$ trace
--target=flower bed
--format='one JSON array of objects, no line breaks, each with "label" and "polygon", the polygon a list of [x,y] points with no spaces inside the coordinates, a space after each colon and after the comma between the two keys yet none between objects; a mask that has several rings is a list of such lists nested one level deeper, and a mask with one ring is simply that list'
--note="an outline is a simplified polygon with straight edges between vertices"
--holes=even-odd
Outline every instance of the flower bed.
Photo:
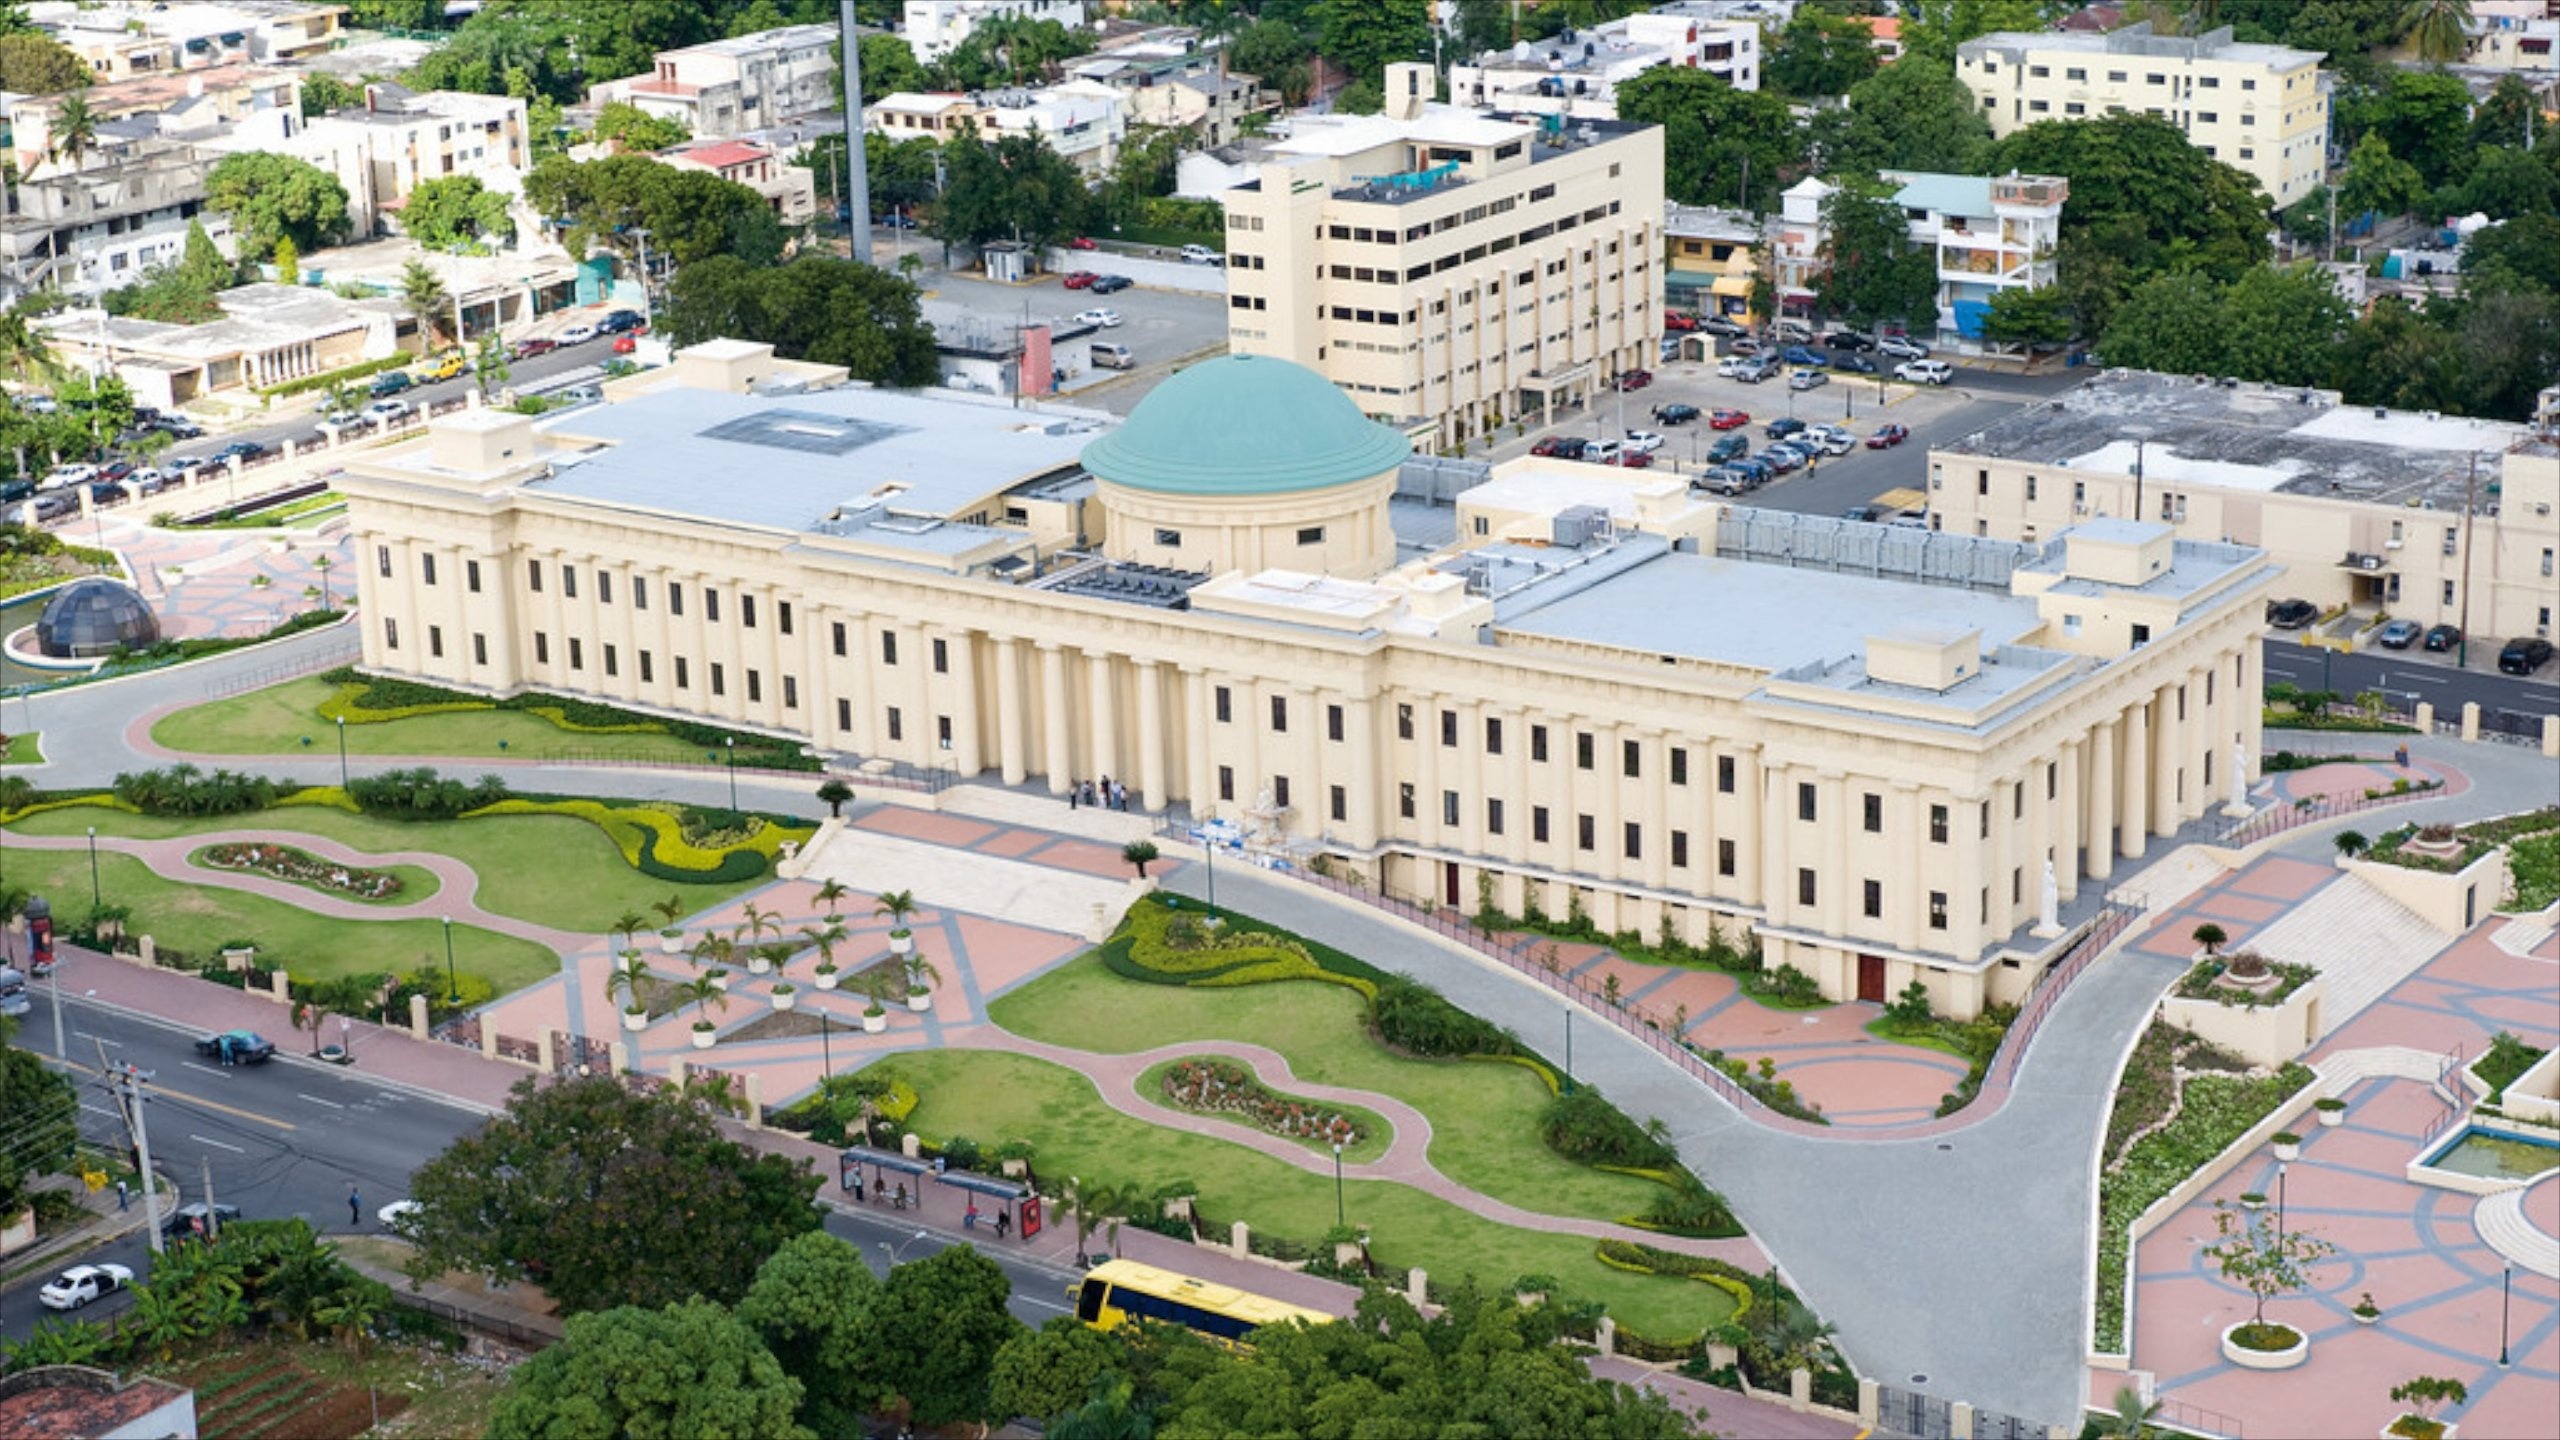
[{"label": "flower bed", "polygon": [[2276,977],[2275,983],[2259,990],[2232,983],[2226,978],[2250,951],[2228,956],[2212,956],[2199,961],[2181,980],[2173,993],[2180,999],[2210,1000],[2221,1005],[2251,1007],[2279,1004],[2318,974],[2316,968],[2305,964],[2263,961],[2264,969]]},{"label": "flower bed", "polygon": [[2362,858],[2375,862],[2440,873],[2458,873],[2496,847],[2532,835],[2560,829],[2560,807],[2545,807],[2535,811],[2471,824],[2452,831],[2448,839],[2460,841],[2460,853],[2447,857],[2412,853],[2403,848],[2423,835],[2419,826],[2404,826],[2379,836]]},{"label": "flower bed", "polygon": [[247,871],[364,901],[383,901],[397,894],[404,886],[399,877],[388,872],[349,866],[323,860],[295,847],[263,842],[214,845],[198,853],[203,862],[218,869]]},{"label": "flower bed", "polygon": [[1170,1104],[1194,1112],[1233,1115],[1269,1133],[1315,1145],[1339,1145],[1348,1149],[1365,1141],[1379,1123],[1375,1117],[1351,1107],[1337,1107],[1293,1097],[1266,1088],[1243,1064],[1210,1057],[1189,1057],[1173,1062],[1162,1078],[1162,1092]]}]

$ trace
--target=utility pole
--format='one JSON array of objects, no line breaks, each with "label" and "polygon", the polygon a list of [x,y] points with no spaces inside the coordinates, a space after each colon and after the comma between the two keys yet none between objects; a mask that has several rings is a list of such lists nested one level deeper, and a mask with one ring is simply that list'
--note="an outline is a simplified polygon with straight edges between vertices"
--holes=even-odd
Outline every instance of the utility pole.
[{"label": "utility pole", "polygon": [[165,1247],[156,1207],[156,1185],[148,1147],[146,1114],[142,1086],[150,1078],[127,1062],[120,1070],[109,1063],[101,1040],[98,1047],[101,1074],[105,1077],[134,1142],[145,1208],[147,1241],[155,1256],[164,1253]]},{"label": "utility pole", "polygon": [[215,1206],[215,1197],[209,1155],[200,1157],[205,1207],[205,1240],[210,1241],[218,1237],[218,1213]]},{"label": "utility pole", "polygon": [[2135,461],[2133,471],[2134,493],[2131,519],[2140,520],[2143,514],[2144,454],[2145,441],[2137,438]]},{"label": "utility pole", "polygon": [[2467,469],[2459,618],[2462,637],[2457,646],[2457,668],[2467,666],[2469,627],[2469,609],[2471,597],[2470,572],[2473,545],[2472,538],[2476,521],[2476,492],[2478,454],[2475,449],[2470,455]]},{"label": "utility pole", "polygon": [[848,174],[847,201],[851,211],[849,226],[852,259],[863,264],[872,264],[872,238],[868,210],[867,157],[858,150],[863,138],[858,29],[855,0],[840,0],[839,11],[840,42],[843,54],[844,116]]}]

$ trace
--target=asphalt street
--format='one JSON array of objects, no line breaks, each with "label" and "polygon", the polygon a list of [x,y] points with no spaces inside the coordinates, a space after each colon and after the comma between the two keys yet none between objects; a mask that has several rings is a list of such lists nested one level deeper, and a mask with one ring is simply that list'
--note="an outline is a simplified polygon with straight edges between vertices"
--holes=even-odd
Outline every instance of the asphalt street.
[{"label": "asphalt street", "polygon": [[[2421,701],[2434,705],[2439,722],[2458,722],[2464,703],[2479,703],[2485,727],[2539,735],[2541,717],[2560,712],[2560,665],[2546,665],[2542,674],[2524,679],[2478,668],[2456,668],[2451,655],[2430,655],[2418,649],[2398,652],[2377,649],[2348,654],[2304,646],[2296,637],[2271,634],[2265,643],[2266,678],[2271,683],[2287,680],[2301,687],[2353,694],[2375,689],[2392,698],[2395,708],[2408,708]],[[2470,666],[2481,667],[2494,662],[2495,642],[2471,646]]]},{"label": "asphalt street", "polygon": [[[527,360],[509,362],[508,386],[521,392],[582,380],[602,373],[602,367],[611,357],[608,339],[601,339]],[[244,439],[275,447],[288,439],[300,444],[317,440],[317,409],[308,409],[289,419],[236,429],[209,429],[203,438],[178,443],[167,452],[169,456],[194,456],[208,454],[222,445]],[[475,384],[466,374],[450,380],[420,383],[397,397],[421,408],[431,403],[443,403],[460,397]],[[605,313],[604,307],[593,307],[596,317]]]}]

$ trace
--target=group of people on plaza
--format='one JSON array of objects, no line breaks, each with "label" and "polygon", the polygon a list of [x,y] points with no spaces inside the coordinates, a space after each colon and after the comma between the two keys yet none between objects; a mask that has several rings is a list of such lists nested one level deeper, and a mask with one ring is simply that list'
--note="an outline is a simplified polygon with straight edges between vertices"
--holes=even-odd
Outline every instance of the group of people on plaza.
[{"label": "group of people on plaza", "polygon": [[1071,810],[1080,806],[1127,811],[1129,807],[1127,787],[1104,775],[1097,781],[1072,782],[1067,793]]}]

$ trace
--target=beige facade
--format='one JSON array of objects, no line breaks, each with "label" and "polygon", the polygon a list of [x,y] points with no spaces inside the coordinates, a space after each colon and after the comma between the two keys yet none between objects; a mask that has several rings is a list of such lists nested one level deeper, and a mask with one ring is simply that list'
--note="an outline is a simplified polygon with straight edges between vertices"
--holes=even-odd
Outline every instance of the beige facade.
[{"label": "beige facade", "polygon": [[1274,144],[1253,181],[1219,196],[1227,211],[1231,352],[1289,358],[1326,376],[1368,414],[1393,422],[1430,421],[1443,445],[1463,444],[1519,418],[1596,396],[1621,371],[1646,367],[1659,352],[1664,301],[1662,209],[1663,151],[1658,128],[1583,121],[1554,133],[1429,102],[1429,66],[1388,66],[1388,108],[1382,116],[1295,121],[1291,138]]},{"label": "beige facade", "polygon": [[[847,760],[887,759],[1012,785],[1118,776],[1143,805],[1234,821],[1277,856],[1330,858],[1398,891],[1472,909],[1481,873],[1503,907],[1579,905],[1608,929],[1756,930],[1772,963],[1797,965],[1833,994],[1887,997],[1917,978],[1956,1015],[2024,993],[2054,943],[2032,935],[2048,861],[2063,903],[2227,796],[2233,757],[2257,754],[2257,641],[2271,569],[2249,548],[2173,540],[2164,528],[2115,521],[2033,548],[1710,505],[1644,475],[1551,461],[1511,461],[1472,499],[1458,544],[1394,569],[1320,576],[1286,568],[1182,574],[1087,550],[1048,524],[1151,522],[1079,472],[1073,448],[1109,426],[1080,412],[1023,411],[966,397],[846,390],[754,398],[750,384],[841,377],[718,341],[666,371],[618,382],[568,430],[481,410],[435,425],[426,441],[357,458],[347,473],[368,668],[486,691],[552,690],[787,734]],[[1299,496],[1329,524],[1352,522],[1372,503],[1367,485]],[[840,432],[855,447],[831,464],[788,455]],[[791,426],[789,454],[740,438],[773,423]],[[910,476],[920,454],[979,480]],[[1125,446],[1108,468],[1155,485]],[[1235,526],[1262,524],[1256,505],[1225,506]],[[717,479],[753,466],[752,495]]]},{"label": "beige facade", "polygon": [[2261,546],[2287,570],[2279,593],[2332,610],[2346,606],[2368,622],[2382,615],[2463,627],[2475,637],[2551,636],[2560,602],[2554,547],[2560,547],[2560,445],[2520,425],[2342,406],[2335,392],[2242,387],[2134,372],[2113,372],[2074,392],[1931,452],[1931,523],[1950,533],[2032,541],[2094,516],[2132,516],[2173,525],[2182,536]]},{"label": "beige facade", "polygon": [[2213,158],[2250,174],[2280,208],[2305,197],[2325,179],[2330,121],[2329,96],[2318,52],[2235,41],[2228,25],[2196,37],[2156,36],[2143,21],[2108,34],[1999,32],[1966,41],[1958,48],[1957,71],[1998,138],[2041,121],[2101,118],[2110,114],[2147,113],[2166,119]]},{"label": "beige facade", "polygon": [[840,73],[833,51],[840,37],[834,23],[786,26],[658,53],[651,73],[604,82],[589,88],[589,104],[628,103],[653,116],[682,122],[696,139],[728,138],[841,106]]},{"label": "beige facade", "polygon": [[[402,209],[419,184],[430,180],[471,177],[498,191],[514,192],[531,161],[526,102],[520,98],[448,92],[414,92],[388,81],[365,85],[364,105],[311,118],[274,147],[332,172],[348,192],[350,219],[359,237],[372,237]],[[245,135],[243,148],[267,148],[265,141]]]}]

